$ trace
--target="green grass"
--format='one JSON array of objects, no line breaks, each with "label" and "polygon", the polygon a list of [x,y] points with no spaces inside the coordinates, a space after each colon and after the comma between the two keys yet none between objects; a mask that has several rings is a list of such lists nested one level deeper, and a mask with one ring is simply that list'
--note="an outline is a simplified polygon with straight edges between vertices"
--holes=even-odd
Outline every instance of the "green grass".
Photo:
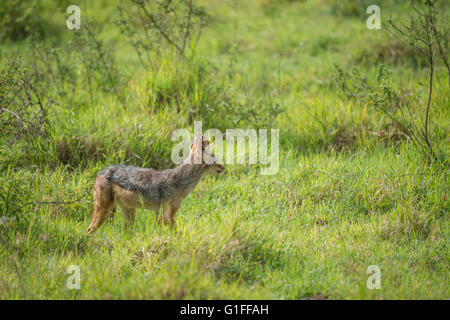
[{"label": "green grass", "polygon": [[[0,271],[0,299],[297,299],[320,296],[330,299],[449,299],[449,213],[448,140],[450,124],[449,81],[442,67],[438,66],[434,90],[431,120],[432,141],[444,160],[440,162],[428,162],[399,132],[387,117],[359,102],[342,98],[333,77],[334,64],[347,68],[357,67],[368,79],[375,79],[378,65],[384,62],[392,72],[394,83],[400,78],[417,105],[414,111],[420,118],[427,91],[427,63],[391,39],[386,30],[366,30],[365,1],[342,1],[349,5],[343,9],[337,1],[262,1],[202,1],[212,18],[189,62],[179,60],[170,48],[162,56],[152,53],[160,68],[152,71],[141,68],[137,56],[114,24],[116,1],[81,2],[81,8],[104,24],[100,38],[109,46],[116,40],[114,53],[118,72],[126,76],[117,96],[103,85],[104,75],[96,74],[92,97],[84,80],[82,66],[77,59],[66,57],[79,76],[63,84],[68,92],[62,93],[56,79],[45,88],[46,96],[59,102],[50,107],[45,135],[28,135],[2,129],[0,140]],[[85,234],[92,215],[92,190],[96,174],[110,164],[123,163],[161,169],[171,167],[170,152],[175,143],[170,140],[171,131],[181,128],[192,129],[192,120],[202,120],[205,128],[259,127],[266,118],[253,122],[238,121],[232,107],[253,108],[279,102],[286,110],[264,124],[280,129],[280,171],[272,176],[262,176],[257,165],[229,165],[223,174],[203,180],[177,213],[177,229],[156,225],[153,212],[138,209],[133,232],[124,232],[120,208],[92,237]],[[58,33],[40,41],[54,41],[54,46],[62,46],[70,35],[64,21],[65,1],[43,1],[43,14]],[[20,49],[25,59],[31,57],[32,47],[28,40],[6,41],[0,45],[3,53],[10,54]],[[81,271],[81,289],[69,290],[66,286],[69,265],[78,265]],[[369,290],[366,285],[370,264],[381,268],[381,290]],[[408,9],[400,1],[381,6],[382,17],[407,15]],[[41,201],[76,201],[69,204],[32,204]]]}]

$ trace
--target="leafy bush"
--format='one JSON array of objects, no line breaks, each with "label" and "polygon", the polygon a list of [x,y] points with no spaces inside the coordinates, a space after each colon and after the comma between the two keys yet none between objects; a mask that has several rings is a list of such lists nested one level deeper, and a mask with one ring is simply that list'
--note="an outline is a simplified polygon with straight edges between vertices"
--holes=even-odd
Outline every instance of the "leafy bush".
[{"label": "leafy bush", "polygon": [[0,24],[3,26],[0,30],[0,41],[4,41],[6,39],[10,39],[14,41],[22,39],[28,36],[33,30],[33,7],[29,5],[29,1],[21,0],[8,0],[6,1],[2,1],[2,5],[0,7]]},{"label": "leafy bush", "polygon": [[[59,35],[62,28],[58,28],[48,21],[48,16],[43,15],[49,12],[53,12],[69,1],[65,0],[61,0],[43,3],[45,1],[39,0],[2,0],[0,7],[0,42],[7,40],[16,41],[24,39],[31,36],[37,39],[42,39],[51,35]],[[47,12],[44,12],[44,8],[46,8]]]}]

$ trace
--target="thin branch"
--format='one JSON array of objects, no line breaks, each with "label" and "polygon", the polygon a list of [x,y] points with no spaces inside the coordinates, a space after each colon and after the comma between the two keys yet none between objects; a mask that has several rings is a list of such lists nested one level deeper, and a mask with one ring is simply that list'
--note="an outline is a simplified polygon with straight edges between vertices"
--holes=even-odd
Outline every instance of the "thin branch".
[{"label": "thin branch", "polygon": [[26,203],[14,211],[13,214],[19,211],[25,207],[31,205],[36,205],[43,204],[47,205],[60,204],[72,204],[78,202],[83,199],[87,197],[87,195],[85,195],[80,197],[75,200],[71,201],[38,201],[30,202]]},{"label": "thin branch", "polygon": [[140,4],[139,5],[155,27],[162,36],[172,45],[179,51],[180,55],[184,54],[183,53],[183,50],[168,36],[158,23],[154,17],[153,14],[149,13],[147,9],[146,8],[144,3]]},{"label": "thin branch", "polygon": [[15,117],[22,122],[23,125],[26,129],[27,127],[27,123],[21,116],[14,112],[8,109],[2,107],[0,110],[0,111],[4,112],[2,111],[9,113]]},{"label": "thin branch", "polygon": [[184,36],[182,48],[182,52],[181,52],[183,55],[183,51],[184,52],[187,40],[189,37],[189,36],[191,29],[191,18],[193,6],[192,5],[192,0],[189,0],[189,4],[188,19],[187,17],[188,22],[186,28],[185,34]]},{"label": "thin branch", "polygon": [[[427,40],[429,43],[428,47],[429,55],[430,70],[429,81],[429,89],[427,105],[426,112],[424,128],[425,137],[425,141],[428,146],[430,150],[431,154],[433,154],[433,152],[431,144],[429,140],[428,130],[429,114],[431,103],[433,87],[433,75],[434,71],[433,58],[433,49],[432,44],[430,40],[430,31],[428,27],[426,27],[426,32]],[[432,21],[432,15],[431,8],[430,6],[429,16],[430,22]]]}]

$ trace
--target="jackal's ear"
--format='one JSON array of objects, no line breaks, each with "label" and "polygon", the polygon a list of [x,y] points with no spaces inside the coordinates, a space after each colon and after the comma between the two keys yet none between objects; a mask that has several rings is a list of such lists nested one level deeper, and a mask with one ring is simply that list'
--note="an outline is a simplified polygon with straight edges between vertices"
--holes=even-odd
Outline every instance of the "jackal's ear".
[{"label": "jackal's ear", "polygon": [[193,147],[200,144],[202,140],[202,137],[204,137],[200,134],[195,134],[193,140],[191,144],[191,149],[195,148]]},{"label": "jackal's ear", "polygon": [[210,144],[209,140],[206,137],[202,136],[202,148],[203,150],[207,148]]},{"label": "jackal's ear", "polygon": [[191,145],[191,149],[198,145],[200,147],[201,145],[202,150],[203,150],[210,145],[210,143],[206,137],[200,134],[196,134],[194,137],[193,141]]}]

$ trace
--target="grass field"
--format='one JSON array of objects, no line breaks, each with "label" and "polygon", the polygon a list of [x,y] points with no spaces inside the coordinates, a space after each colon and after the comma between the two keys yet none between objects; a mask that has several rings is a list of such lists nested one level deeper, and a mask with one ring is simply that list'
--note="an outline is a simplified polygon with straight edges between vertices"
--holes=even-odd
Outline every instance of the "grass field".
[{"label": "grass field", "polygon": [[[402,1],[289,1],[285,0],[231,1],[222,0],[196,1],[210,17],[198,38],[189,39],[183,59],[167,41],[159,38],[140,58],[118,25],[120,1],[38,1],[34,7],[27,1],[7,0],[31,25],[16,25],[5,17],[15,10],[0,9],[4,33],[0,43],[1,75],[18,51],[24,71],[35,65],[38,73],[36,86],[46,110],[45,121],[35,126],[32,116],[23,123],[10,113],[1,112],[0,161],[0,299],[294,299],[313,298],[336,299],[449,299],[449,164],[450,102],[449,78],[443,64],[436,61],[429,128],[436,157],[428,160],[385,114],[361,98],[348,98],[342,93],[335,69],[350,73],[354,69],[370,83],[375,83],[382,69],[389,70],[390,87],[399,90],[400,82],[412,102],[413,117],[421,120],[428,95],[428,62],[385,30],[368,30],[366,8],[371,4],[379,4],[383,24],[389,16],[400,20],[412,12],[409,4]],[[158,225],[152,212],[138,209],[133,231],[124,231],[120,208],[93,236],[86,233],[93,211],[92,191],[97,173],[111,164],[120,163],[161,169],[171,167],[172,131],[183,127],[192,131],[193,120],[202,121],[204,128],[280,128],[280,167],[276,175],[261,175],[259,165],[228,165],[224,174],[207,177],[185,201],[177,214],[177,229]],[[77,3],[81,9],[81,30],[69,30],[66,26],[66,7]],[[380,267],[381,289],[367,288],[368,266]],[[80,267],[80,289],[69,289],[67,267]],[[88,19],[100,25],[91,38],[85,32]],[[32,114],[34,106],[19,103],[16,113]],[[8,97],[5,82],[1,81],[0,97]],[[145,28],[138,24],[140,36]]]}]

